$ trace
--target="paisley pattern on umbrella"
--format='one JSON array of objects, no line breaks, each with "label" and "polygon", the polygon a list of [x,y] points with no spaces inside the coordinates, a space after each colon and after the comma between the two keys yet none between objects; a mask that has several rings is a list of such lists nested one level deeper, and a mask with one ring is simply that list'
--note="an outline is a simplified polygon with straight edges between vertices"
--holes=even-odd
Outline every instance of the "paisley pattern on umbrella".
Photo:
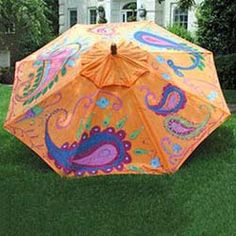
[{"label": "paisley pattern on umbrella", "polygon": [[190,139],[194,138],[200,134],[208,123],[209,120],[211,116],[211,112],[208,107],[208,113],[205,118],[202,122],[197,124],[190,121],[186,119],[179,116],[170,116],[164,119],[164,126],[168,132],[177,137],[181,139]]},{"label": "paisley pattern on umbrella", "polygon": [[89,31],[95,34],[101,35],[104,36],[110,36],[110,37],[115,35],[116,31],[115,33],[115,28],[114,26],[110,26],[102,24],[103,25],[96,26],[89,29]]},{"label": "paisley pattern on umbrella", "polygon": [[35,63],[34,64],[34,68],[37,68],[35,73],[31,73],[29,76],[29,80],[20,84],[18,90],[16,98],[17,101],[21,102],[25,105],[32,103],[36,99],[45,94],[57,83],[60,77],[59,72],[62,77],[66,74],[67,70],[66,66],[74,66],[75,62],[74,62],[76,54],[80,50],[81,46],[78,42],[77,44],[68,45],[65,47],[61,47],[57,48],[52,51],[45,52],[39,55]]},{"label": "paisley pattern on umbrella", "polygon": [[156,105],[151,105],[149,102],[149,98],[151,97],[155,98],[156,96],[148,90],[145,97],[145,103],[148,108],[149,109],[156,113],[157,115],[166,116],[171,113],[175,113],[184,108],[185,105],[187,101],[184,91],[183,91],[179,88],[170,84],[168,84],[163,90],[162,96],[158,104]]},{"label": "paisley pattern on umbrella", "polygon": [[181,44],[166,38],[162,36],[143,31],[137,31],[134,35],[135,39],[142,44],[148,45],[155,48],[161,48],[170,49],[178,51],[182,51],[185,52],[189,54],[192,61],[192,64],[189,66],[185,66],[175,65],[174,61],[170,59],[168,61],[167,59],[167,64],[171,67],[177,76],[182,77],[185,75],[180,71],[185,70],[192,70],[196,68],[200,68],[204,67],[203,59],[204,59],[201,54],[197,50],[192,48],[189,46]]},{"label": "paisley pattern on umbrella", "polygon": [[103,130],[99,126],[95,126],[91,129],[89,133],[85,132],[82,135],[80,140],[75,142],[70,145],[69,143],[65,143],[59,148],[53,141],[48,131],[50,116],[46,123],[45,141],[48,151],[48,156],[55,161],[56,166],[61,169],[66,173],[74,172],[76,175],[81,176],[86,173],[91,174],[95,174],[99,171],[106,173],[110,173],[114,168],[119,171],[122,171],[125,164],[131,163],[131,157],[128,152],[131,148],[131,142],[125,139],[127,133],[123,130],[117,130],[113,127],[109,127]]},{"label": "paisley pattern on umbrella", "polygon": [[215,68],[213,55],[208,51],[185,41],[152,22],[141,21],[135,22],[118,24],[76,25],[41,49],[17,63],[9,111],[3,127],[6,129],[34,151],[54,170],[60,175],[69,177],[80,176],[118,174],[162,174],[176,172],[194,150],[206,137],[229,117],[230,113],[220,87]]}]

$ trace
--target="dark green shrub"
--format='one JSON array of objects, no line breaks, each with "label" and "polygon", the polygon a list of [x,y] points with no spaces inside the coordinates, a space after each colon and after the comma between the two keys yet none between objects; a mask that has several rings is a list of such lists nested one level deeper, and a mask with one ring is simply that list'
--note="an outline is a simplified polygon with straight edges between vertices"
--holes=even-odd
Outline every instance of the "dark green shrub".
[{"label": "dark green shrub", "polygon": [[198,22],[197,39],[198,43],[203,47],[213,52],[218,55],[231,54],[236,52],[236,1],[230,0],[204,0],[198,8],[197,15]]},{"label": "dark green shrub", "polygon": [[13,84],[14,78],[14,67],[10,67],[8,68],[0,68],[0,83],[7,84]]},{"label": "dark green shrub", "polygon": [[219,78],[222,88],[227,89],[236,89],[236,53],[232,54],[231,54],[223,56],[219,56],[215,57],[215,62]]},{"label": "dark green shrub", "polygon": [[168,25],[167,30],[170,31],[170,32],[175,34],[182,38],[186,39],[186,40],[191,42],[194,43],[195,41],[194,37],[192,36],[191,32],[187,31],[186,29],[178,24],[173,24],[175,25],[169,26]]}]

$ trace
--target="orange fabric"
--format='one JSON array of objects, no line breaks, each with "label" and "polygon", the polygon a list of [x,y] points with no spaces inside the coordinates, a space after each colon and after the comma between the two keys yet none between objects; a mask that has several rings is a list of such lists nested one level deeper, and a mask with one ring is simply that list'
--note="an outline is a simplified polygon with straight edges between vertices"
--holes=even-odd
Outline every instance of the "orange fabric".
[{"label": "orange fabric", "polygon": [[[14,86],[8,114],[4,126],[10,132],[31,148],[50,166],[59,174],[63,176],[78,176],[139,173],[154,174],[171,173],[177,171],[183,163],[198,145],[230,115],[218,81],[213,59],[212,53],[188,42],[172,34],[151,22],[136,22],[134,23],[95,25],[77,25],[38,51],[17,63]],[[117,44],[117,55],[111,55],[110,47],[113,42]]]},{"label": "orange fabric", "polygon": [[93,81],[99,88],[112,85],[117,85],[130,87],[138,78],[148,71],[148,67],[147,60],[148,56],[147,52],[143,51],[138,47],[133,46],[132,43],[126,44],[123,41],[118,47],[118,55],[112,55],[109,46],[102,43],[97,44],[93,47],[91,51],[87,53],[82,56],[82,62],[81,75]]}]

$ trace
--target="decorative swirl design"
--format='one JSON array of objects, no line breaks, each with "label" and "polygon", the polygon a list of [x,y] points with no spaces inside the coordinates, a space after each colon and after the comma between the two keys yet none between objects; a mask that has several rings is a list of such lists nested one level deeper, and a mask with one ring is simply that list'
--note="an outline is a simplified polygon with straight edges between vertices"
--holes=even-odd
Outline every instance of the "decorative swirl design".
[{"label": "decorative swirl design", "polygon": [[114,26],[104,25],[99,25],[94,27],[93,27],[88,30],[89,31],[95,34],[105,36],[111,37],[115,35],[116,31],[115,33],[115,28]]},{"label": "decorative swirl design", "polygon": [[124,130],[120,130],[116,131],[114,127],[109,127],[103,130],[99,126],[95,126],[91,129],[89,133],[85,132],[82,135],[80,140],[73,143],[70,146],[69,143],[65,143],[59,148],[53,141],[49,133],[49,122],[52,115],[46,120],[45,137],[45,141],[48,151],[48,157],[55,161],[56,166],[61,169],[67,174],[72,172],[76,175],[81,176],[86,173],[94,175],[99,171],[106,173],[110,173],[114,168],[119,171],[123,171],[124,164],[127,164],[131,162],[131,158],[128,152],[131,148],[131,142],[125,139],[126,134]]},{"label": "decorative swirl design", "polygon": [[147,91],[145,98],[145,103],[148,108],[149,109],[156,113],[157,115],[166,116],[171,113],[175,113],[184,108],[185,105],[187,100],[184,91],[183,91],[179,88],[170,84],[167,85],[167,86],[163,88],[162,97],[161,99],[157,105],[150,105],[149,100],[150,98],[155,99],[157,99],[155,95],[149,91]]},{"label": "decorative swirl design", "polygon": [[204,59],[201,55],[197,50],[192,48],[189,46],[178,43],[175,42],[171,40],[158,35],[143,31],[137,31],[134,35],[135,40],[136,40],[140,43],[151,46],[151,47],[163,49],[171,49],[179,51],[187,52],[191,57],[192,63],[190,66],[183,66],[175,65],[174,61],[170,59],[166,61],[170,68],[172,68],[176,75],[183,78],[184,74],[180,71],[185,70],[192,70],[196,68],[203,69],[204,65],[203,61]]},{"label": "decorative swirl design", "polygon": [[94,102],[93,98],[95,95],[96,94],[91,94],[93,95],[84,96],[78,99],[73,108],[72,112],[70,113],[68,113],[68,111],[64,109],[60,109],[58,110],[64,113],[64,117],[61,117],[56,120],[56,125],[57,129],[67,128],[71,123],[74,116],[76,112],[78,107],[80,106],[83,101],[84,103],[83,107],[85,111],[86,114],[86,112],[93,103]]},{"label": "decorative swirl design", "polygon": [[207,124],[211,116],[211,112],[209,109],[209,107],[204,106],[200,106],[200,109],[205,108],[207,108],[208,113],[205,118],[201,123],[197,124],[187,120],[187,119],[177,116],[170,116],[164,119],[164,126],[168,132],[177,137],[181,139],[190,139],[194,138],[200,134],[203,130]]},{"label": "decorative swirl design", "polygon": [[59,92],[54,95],[54,101],[51,102],[43,106],[34,106],[28,110],[26,112],[23,116],[16,120],[16,124],[17,123],[30,119],[33,119],[37,117],[39,115],[49,107],[50,107],[60,102],[62,97],[60,92]]},{"label": "decorative swirl design", "polygon": [[173,144],[173,143],[169,137],[165,137],[161,139],[161,146],[166,154],[168,154],[168,159],[170,163],[170,164],[175,165],[180,160],[183,155],[184,150],[183,150],[181,146],[177,144]]},{"label": "decorative swirl design", "polygon": [[99,93],[101,94],[105,94],[110,96],[111,97],[115,98],[116,100],[116,102],[113,102],[112,106],[113,110],[118,111],[123,107],[123,102],[119,97],[114,94],[107,91],[100,90]]},{"label": "decorative swirl design", "polygon": [[22,104],[26,105],[29,104],[35,100],[49,91],[59,79],[59,71],[63,77],[67,72],[66,65],[74,65],[74,58],[81,48],[81,45],[78,43],[75,44],[69,44],[66,46],[62,46],[51,51],[45,52],[39,55],[34,65],[37,69],[37,73],[31,73],[28,80],[23,82],[19,85],[17,94],[15,98],[18,102],[25,102]]}]

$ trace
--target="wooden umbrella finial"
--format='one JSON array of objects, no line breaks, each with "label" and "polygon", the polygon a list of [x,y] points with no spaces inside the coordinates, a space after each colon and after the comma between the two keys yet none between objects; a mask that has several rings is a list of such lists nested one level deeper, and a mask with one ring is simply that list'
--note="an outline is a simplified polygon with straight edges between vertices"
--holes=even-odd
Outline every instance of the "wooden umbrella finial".
[{"label": "wooden umbrella finial", "polygon": [[117,45],[114,43],[112,43],[111,46],[111,54],[113,55],[117,55]]}]

